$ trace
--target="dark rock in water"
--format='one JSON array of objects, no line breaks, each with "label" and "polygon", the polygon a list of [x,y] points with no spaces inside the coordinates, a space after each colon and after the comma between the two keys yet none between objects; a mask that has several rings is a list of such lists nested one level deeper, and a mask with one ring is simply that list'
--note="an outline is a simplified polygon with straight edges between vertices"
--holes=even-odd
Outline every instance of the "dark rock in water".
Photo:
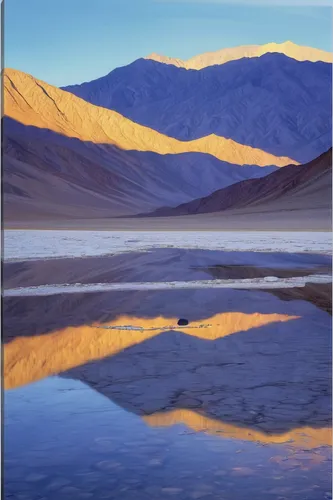
[{"label": "dark rock in water", "polygon": [[187,319],[181,318],[179,319],[177,324],[180,326],[184,326],[189,324],[187,323],[189,323]]}]

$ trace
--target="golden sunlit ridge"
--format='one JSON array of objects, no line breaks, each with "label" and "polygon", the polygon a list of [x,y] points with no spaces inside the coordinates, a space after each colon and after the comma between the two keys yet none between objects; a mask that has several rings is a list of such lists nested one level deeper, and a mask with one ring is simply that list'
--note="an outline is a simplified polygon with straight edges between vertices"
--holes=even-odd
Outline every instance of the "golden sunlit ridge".
[{"label": "golden sunlit ridge", "polygon": [[9,117],[25,125],[50,130],[65,136],[99,144],[107,144],[114,145],[124,150],[150,151],[160,154],[176,154],[188,152],[195,152],[206,153],[214,156],[220,160],[239,165],[251,165],[266,166],[271,165],[282,166],[299,163],[289,157],[279,157],[256,148],[240,144],[230,139],[212,135],[189,141],[181,141],[167,136],[147,127],[138,124],[112,110],[96,106],[85,101],[70,93],[36,79],[31,75],[12,69],[4,69],[4,114]]},{"label": "golden sunlit ridge", "polygon": [[145,58],[166,64],[169,64],[190,70],[199,70],[214,65],[221,65],[230,61],[237,60],[244,58],[250,58],[259,57],[268,53],[279,53],[299,61],[308,61],[315,62],[319,61],[329,63],[333,62],[333,53],[310,47],[298,45],[290,41],[280,43],[270,43],[262,45],[252,45],[227,48],[212,52],[209,52],[195,56],[186,61],[153,53]]}]

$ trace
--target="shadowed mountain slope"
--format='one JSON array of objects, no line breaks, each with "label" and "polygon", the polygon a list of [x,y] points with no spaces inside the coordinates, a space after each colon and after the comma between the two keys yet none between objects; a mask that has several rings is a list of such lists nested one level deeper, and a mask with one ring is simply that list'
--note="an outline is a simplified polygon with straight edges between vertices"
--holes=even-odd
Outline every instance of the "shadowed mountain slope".
[{"label": "shadowed mountain slope", "polygon": [[185,69],[147,59],[140,59],[127,66],[116,69],[104,77],[80,85],[64,86],[65,90],[93,104],[117,111],[130,119],[180,140],[189,141],[213,134],[229,138],[240,143],[255,147],[279,156],[287,156],[301,162],[306,162],[321,154],[331,146],[331,123],[332,65],[324,62],[301,62],[281,54],[266,54],[260,57],[239,59],[220,65],[208,67],[199,71]]},{"label": "shadowed mountain slope", "polygon": [[242,181],[224,189],[218,190],[206,197],[170,209],[164,208],[157,211],[151,215],[160,216],[181,215],[207,213],[246,208],[247,213],[252,212],[291,210],[301,210],[323,208],[331,209],[332,203],[332,148],[318,158],[303,166],[288,166],[261,179]]},{"label": "shadowed mountain slope", "polygon": [[269,174],[274,167],[238,166],[223,162],[210,155],[199,153],[185,153],[177,155],[161,155],[149,152],[124,151],[114,146],[97,144],[63,136],[47,130],[34,127],[27,127],[5,117],[3,146],[4,174],[3,179],[5,220],[10,221],[51,219],[102,218],[135,214],[146,210],[150,211],[163,205],[175,205],[213,192],[216,186],[226,186],[244,179]]}]

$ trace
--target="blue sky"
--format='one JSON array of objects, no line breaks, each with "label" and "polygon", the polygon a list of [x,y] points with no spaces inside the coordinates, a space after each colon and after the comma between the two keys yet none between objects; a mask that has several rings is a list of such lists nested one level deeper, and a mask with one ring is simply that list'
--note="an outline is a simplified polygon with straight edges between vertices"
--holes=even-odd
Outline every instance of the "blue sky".
[{"label": "blue sky", "polygon": [[57,86],[88,81],[106,74],[116,67],[123,66],[152,52],[185,59],[201,53],[239,45],[289,41],[326,50],[332,50],[332,8],[318,5],[329,0],[316,0],[317,6],[311,5],[311,0],[303,0],[307,5],[299,6],[300,0],[293,0],[292,6],[288,5],[288,0],[273,0],[273,4],[268,6],[270,0],[257,0],[256,5],[249,0],[234,0],[229,3],[222,0],[5,0],[5,66],[19,69]]}]

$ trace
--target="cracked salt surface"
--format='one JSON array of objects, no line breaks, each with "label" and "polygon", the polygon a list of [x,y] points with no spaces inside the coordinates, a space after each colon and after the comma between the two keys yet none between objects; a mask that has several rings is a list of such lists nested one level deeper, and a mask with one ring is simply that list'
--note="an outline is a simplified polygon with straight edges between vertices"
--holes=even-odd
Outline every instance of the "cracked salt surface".
[{"label": "cracked salt surface", "polygon": [[4,257],[5,261],[70,257],[80,257],[110,255],[136,251],[143,251],[156,248],[171,248],[200,249],[234,251],[238,250],[260,252],[304,252],[330,254],[332,249],[331,232],[255,232],[209,231],[205,232],[191,231],[150,231],[144,232],[122,231],[84,231],[62,230],[4,230]]},{"label": "cracked salt surface", "polygon": [[245,289],[286,288],[303,287],[307,283],[329,283],[333,280],[331,275],[314,275],[281,279],[273,277],[273,281],[266,278],[227,280],[205,280],[189,281],[155,282],[113,283],[102,283],[82,284],[78,283],[74,285],[65,284],[51,285],[41,285],[37,286],[13,288],[4,290],[4,296],[28,296],[32,295],[36,296],[83,292],[89,292],[110,291],[115,290],[119,291],[126,290],[150,290],[204,288],[224,288]]}]

